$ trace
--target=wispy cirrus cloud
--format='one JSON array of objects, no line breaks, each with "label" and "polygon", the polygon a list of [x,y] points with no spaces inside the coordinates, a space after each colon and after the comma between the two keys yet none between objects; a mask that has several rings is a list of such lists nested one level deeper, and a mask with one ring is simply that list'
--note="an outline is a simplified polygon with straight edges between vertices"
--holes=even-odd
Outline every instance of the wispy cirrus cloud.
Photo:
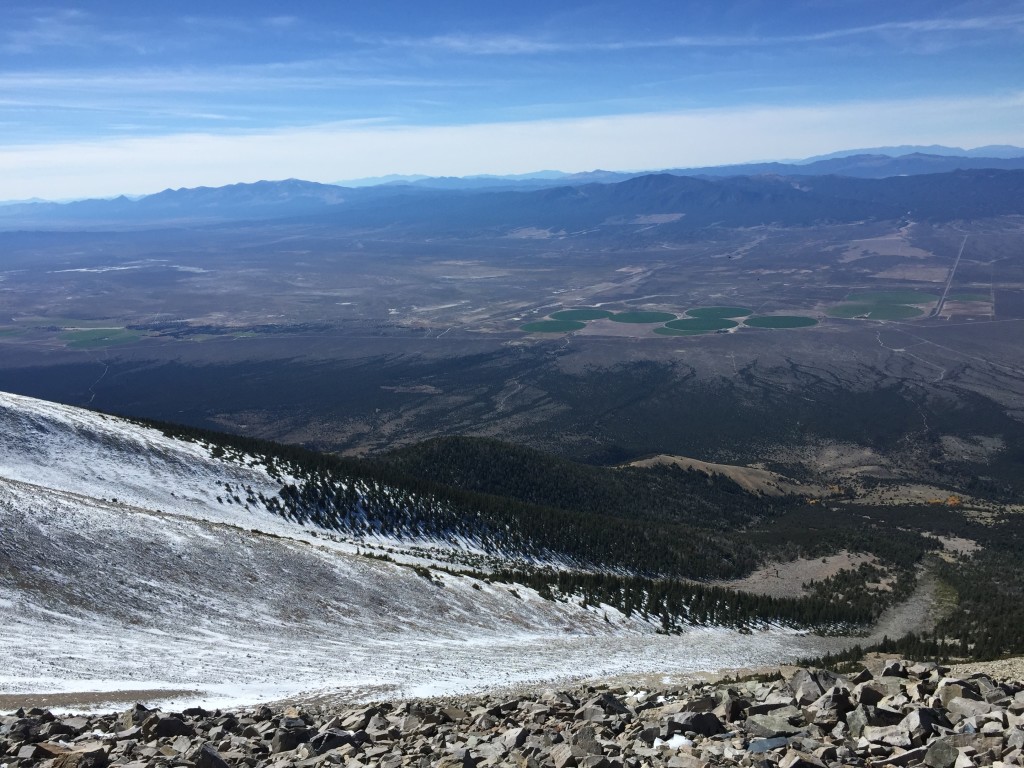
[{"label": "wispy cirrus cloud", "polygon": [[285,14],[263,17],[196,15],[176,17],[170,24],[154,27],[154,19],[143,16],[127,21],[114,16],[103,17],[75,8],[48,9],[44,8],[27,12],[11,12],[0,29],[0,55],[25,56],[60,49],[92,50],[117,49],[139,54],[148,54],[168,49],[192,48],[203,39],[243,34],[250,37],[291,31],[300,25],[300,17]]},{"label": "wispy cirrus cloud", "polygon": [[[0,125],[0,139],[26,146],[59,135],[101,136],[115,127],[103,114],[120,115],[117,125],[129,123],[148,126],[147,131],[168,131],[215,127],[219,131],[294,122],[301,113],[307,120],[376,118],[397,112],[414,113],[430,108],[424,95],[460,93],[494,84],[495,79],[470,79],[460,73],[393,71],[350,58],[340,58],[226,66],[140,67],[127,64],[95,68],[0,70],[0,118],[12,118],[8,129]],[[93,116],[85,121],[78,117],[87,112]],[[443,100],[433,110],[445,110]]]},{"label": "wispy cirrus cloud", "polygon": [[791,35],[682,35],[648,39],[600,40],[571,41],[546,37],[534,37],[518,35],[481,35],[450,34],[416,38],[410,37],[372,39],[362,38],[363,43],[405,48],[429,49],[459,54],[484,56],[491,55],[509,56],[543,54],[608,52],[666,48],[722,48],[767,47],[822,42],[851,38],[898,34],[907,35],[926,35],[932,33],[968,32],[1005,33],[1024,31],[1024,13],[969,17],[921,19],[838,28]]},{"label": "wispy cirrus cloud", "polygon": [[300,24],[300,18],[293,15],[281,15],[257,17],[221,15],[186,15],[178,17],[177,21],[184,27],[194,32],[244,34],[257,33],[267,29],[274,30],[291,30]]},{"label": "wispy cirrus cloud", "polygon": [[150,48],[152,41],[148,36],[116,30],[97,24],[91,15],[73,8],[33,14],[19,21],[8,19],[6,29],[0,32],[0,52],[10,55],[24,55],[57,48],[96,49],[106,47],[115,47],[143,53]]},{"label": "wispy cirrus cloud", "polygon": [[265,91],[269,89],[311,89],[403,87],[418,88],[443,87],[463,87],[479,83],[463,78],[441,78],[364,74],[333,71],[329,65],[311,66],[310,61],[288,65],[261,65],[249,67],[211,68],[197,70],[179,69],[158,69],[142,70],[130,68],[95,71],[29,71],[0,74],[0,89],[9,92],[77,91],[108,92],[123,97],[129,93],[179,92],[212,93],[227,91]]},{"label": "wispy cirrus cloud", "polygon": [[264,26],[282,29],[292,28],[300,22],[299,17],[290,15],[277,15],[279,16],[265,17],[261,21]]},{"label": "wispy cirrus cloud", "polygon": [[[0,109],[26,112],[41,111],[86,112],[105,113],[115,115],[130,115],[142,118],[170,118],[209,121],[244,121],[252,119],[242,115],[231,115],[220,112],[133,105],[126,106],[101,100],[91,100],[86,96],[74,101],[68,100],[64,101],[58,100],[50,101],[38,99],[30,100],[7,98],[0,98]],[[118,129],[122,131],[126,123],[120,123]],[[141,129],[144,125],[134,124]]]},{"label": "wispy cirrus cloud", "polygon": [[99,49],[113,47],[143,53],[168,49],[182,49],[239,36],[252,40],[288,34],[300,39],[318,40],[335,39],[345,47],[366,52],[399,48],[473,56],[520,56],[627,51],[650,49],[691,49],[761,47],[820,43],[845,39],[890,36],[922,37],[956,33],[1006,34],[1024,31],[1024,12],[964,16],[939,16],[833,28],[795,34],[768,35],[692,34],[634,38],[604,38],[590,30],[587,39],[576,39],[553,33],[537,35],[508,33],[409,35],[377,35],[333,27],[319,27],[296,15],[284,14],[260,16],[209,14],[191,14],[168,18],[163,26],[153,27],[154,20],[141,15],[125,21],[112,16],[105,19],[81,10],[66,8],[12,13],[0,31],[0,52],[10,55],[33,54],[56,48]]},{"label": "wispy cirrus cloud", "polygon": [[1016,34],[1024,31],[1024,14],[1013,14],[959,18],[938,18],[901,21],[843,28],[785,38],[781,38],[782,42],[803,43],[825,42],[835,40],[874,36],[886,38],[895,37],[927,40],[941,34],[949,44],[968,41],[964,38],[951,37],[948,33],[966,33],[979,32],[989,34],[995,33]]},{"label": "wispy cirrus cloud", "polygon": [[391,39],[384,41],[385,45],[412,48],[422,48],[439,49],[453,53],[476,55],[515,55],[564,52],[574,50],[580,47],[575,44],[544,40],[515,35],[467,35],[452,34],[420,38],[411,38]]}]

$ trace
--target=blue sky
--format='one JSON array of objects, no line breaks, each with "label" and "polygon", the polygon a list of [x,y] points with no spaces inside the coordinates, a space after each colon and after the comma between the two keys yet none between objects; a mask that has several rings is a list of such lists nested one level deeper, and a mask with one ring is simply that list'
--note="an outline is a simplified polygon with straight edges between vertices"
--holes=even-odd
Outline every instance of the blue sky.
[{"label": "blue sky", "polygon": [[546,168],[568,170],[658,168],[801,157],[852,147],[910,143],[970,146],[1024,141],[1024,2],[810,1],[800,2],[454,2],[218,2],[44,4],[7,0],[0,17],[0,199],[143,193],[173,187],[295,176],[323,181],[393,173],[452,174],[524,172]]}]

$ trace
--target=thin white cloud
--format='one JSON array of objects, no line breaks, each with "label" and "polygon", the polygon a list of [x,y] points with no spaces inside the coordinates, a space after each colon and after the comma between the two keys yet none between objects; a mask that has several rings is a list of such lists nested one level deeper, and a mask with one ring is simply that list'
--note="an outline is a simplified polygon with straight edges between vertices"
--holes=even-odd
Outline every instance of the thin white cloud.
[{"label": "thin white cloud", "polygon": [[[646,39],[569,40],[561,38],[515,34],[442,34],[423,37],[372,37],[349,31],[327,30],[347,41],[346,47],[364,50],[395,48],[419,49],[473,56],[522,56],[552,54],[625,51],[664,48],[718,48],[763,47],[824,42],[846,38],[899,34],[925,36],[940,33],[1004,33],[1024,29],[1024,13],[1001,14],[917,19],[823,30],[819,32],[793,35],[683,35]],[[305,34],[320,37],[326,30],[311,27],[296,16],[285,14],[261,17],[202,15],[181,15],[177,20],[184,37],[166,28],[155,34],[150,30],[115,29],[106,21],[102,24],[92,15],[73,8],[33,14],[19,23],[8,19],[7,29],[0,31],[0,52],[13,55],[37,53],[52,48],[90,48],[115,47],[145,53],[170,47],[190,46],[193,36],[257,35],[274,32],[303,30]]]},{"label": "thin white cloud", "polygon": [[441,35],[422,39],[408,38],[386,41],[390,44],[405,47],[441,49],[452,53],[478,55],[515,55],[564,52],[576,49],[575,44],[554,42],[514,35]]},{"label": "thin white cloud", "polygon": [[255,27],[251,21],[239,17],[221,16],[207,16],[187,15],[178,18],[178,22],[193,31],[203,33],[228,33],[232,34],[245,33],[252,31]]},{"label": "thin white cloud", "polygon": [[928,143],[968,146],[1021,143],[1024,102],[1019,92],[1000,97],[859,102],[836,105],[777,108],[764,106],[654,114],[432,127],[385,125],[335,124],[235,135],[192,134],[0,148],[0,199],[61,198],[154,192],[167,187],[217,185],[263,179],[298,177],[322,181],[397,173],[439,175],[527,172],[547,167],[576,172],[594,169],[651,169],[733,163],[773,158],[802,157],[854,147]]},{"label": "thin white cloud", "polygon": [[299,23],[298,17],[289,15],[279,15],[265,18],[262,21],[265,26],[280,29],[284,29],[293,27]]},{"label": "thin white cloud", "polygon": [[241,121],[250,120],[246,117],[213,112],[167,108],[147,108],[136,105],[130,107],[98,101],[90,101],[86,99],[80,99],[73,101],[52,101],[5,99],[0,98],[0,108],[15,109],[21,111],[44,111],[93,112],[136,116],[140,117],[157,118],[171,117],[175,118],[225,121],[230,120]]},{"label": "thin white cloud", "polygon": [[765,47],[821,42],[848,38],[894,34],[923,34],[945,32],[1008,32],[1024,30],[1024,13],[972,17],[923,19],[841,28],[806,34],[773,36],[751,35],[687,35],[648,39],[571,41],[513,35],[442,35],[420,38],[391,38],[374,42],[387,46],[441,50],[454,54],[507,56],[545,54],[625,51],[664,48],[720,48]]},{"label": "thin white cloud", "polygon": [[884,23],[825,31],[818,33],[782,38],[782,42],[813,42],[872,35],[945,33],[950,32],[1012,32],[1024,29],[1024,14],[1003,15],[963,18],[948,18],[926,19]]},{"label": "thin white cloud", "polygon": [[252,33],[264,28],[281,30],[295,27],[300,21],[297,16],[282,14],[258,18],[230,16],[188,15],[177,18],[180,23],[192,29],[205,32]]},{"label": "thin white cloud", "polygon": [[180,36],[165,27],[157,31],[114,27],[120,19],[115,15],[104,18],[76,9],[35,12],[23,19],[6,19],[6,28],[0,31],[0,53],[11,55],[30,55],[57,48],[86,49],[119,48],[142,54],[151,53],[171,47],[190,47],[198,36],[252,35],[291,30],[299,25],[299,17],[284,14],[259,18],[220,16],[181,16],[176,21],[187,34]]},{"label": "thin white cloud", "polygon": [[88,14],[74,9],[66,9],[47,13],[32,15],[23,25],[19,26],[9,20],[6,30],[0,32],[0,52],[10,55],[25,55],[56,48],[96,49],[106,47],[114,47],[141,52],[147,51],[148,45],[143,37],[131,33],[116,31],[96,25]]},{"label": "thin white cloud", "polygon": [[122,97],[127,93],[255,91],[264,92],[270,89],[325,89],[343,87],[423,87],[458,87],[484,84],[480,80],[464,77],[437,78],[415,75],[375,74],[364,61],[332,58],[324,58],[230,66],[200,67],[124,67],[84,70],[40,69],[11,70],[0,74],[0,92],[59,90],[106,92]]}]

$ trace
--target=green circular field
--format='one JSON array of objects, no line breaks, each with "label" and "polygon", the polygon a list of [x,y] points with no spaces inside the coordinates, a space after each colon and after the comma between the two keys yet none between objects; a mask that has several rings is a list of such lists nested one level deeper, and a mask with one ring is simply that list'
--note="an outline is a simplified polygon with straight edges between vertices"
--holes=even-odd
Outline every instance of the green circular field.
[{"label": "green circular field", "polygon": [[674,320],[665,324],[666,327],[671,329],[701,332],[705,332],[736,327],[737,323],[735,321],[723,318],[707,317],[709,318],[686,318]]},{"label": "green circular field", "polygon": [[664,323],[667,321],[675,320],[676,315],[664,312],[646,311],[636,311],[634,312],[622,312],[614,314],[609,318],[615,322],[643,324],[650,323]]},{"label": "green circular field", "polygon": [[752,314],[752,310],[747,308],[739,307],[703,307],[687,310],[686,315],[693,318],[733,318],[744,317]]},{"label": "green circular field", "polygon": [[776,316],[755,316],[746,318],[744,322],[746,325],[757,328],[780,329],[806,327],[817,325],[818,321],[812,317],[800,316],[774,315]]},{"label": "green circular field", "polygon": [[859,317],[867,317],[877,306],[873,304],[849,303],[837,305],[828,309],[826,313],[830,316],[838,318],[851,319]]},{"label": "green circular field", "polygon": [[580,308],[576,309],[568,309],[552,313],[549,317],[556,320],[571,321],[585,321],[608,318],[612,317],[613,313],[609,311],[593,308]]},{"label": "green circular field", "polygon": [[684,336],[703,335],[708,333],[708,331],[698,330],[682,330],[663,326],[653,329],[654,334],[669,336]]},{"label": "green circular field", "polygon": [[920,308],[903,304],[842,304],[828,310],[828,314],[833,317],[851,319],[892,320],[908,319],[922,315],[924,311]]},{"label": "green circular field", "polygon": [[520,330],[530,333],[561,333],[578,330],[585,327],[585,323],[565,320],[543,320],[526,324],[521,326]]},{"label": "green circular field", "polygon": [[893,320],[913,318],[924,314],[923,310],[917,307],[900,304],[894,304],[890,305],[879,305],[874,308],[868,316],[869,319],[878,320]]},{"label": "green circular field", "polygon": [[938,300],[938,296],[930,293],[906,290],[900,291],[867,291],[853,292],[844,298],[844,302],[864,304],[923,304],[932,303]]}]

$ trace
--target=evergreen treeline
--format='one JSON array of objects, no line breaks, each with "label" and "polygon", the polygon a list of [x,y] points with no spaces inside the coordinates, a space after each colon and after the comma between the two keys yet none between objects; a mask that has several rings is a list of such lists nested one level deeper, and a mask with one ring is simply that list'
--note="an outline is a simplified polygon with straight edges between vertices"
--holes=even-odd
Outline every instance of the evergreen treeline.
[{"label": "evergreen treeline", "polygon": [[[172,425],[155,425],[171,436],[201,441],[224,458],[258,457],[283,484],[277,497],[254,499],[249,489],[226,489],[298,523],[353,533],[469,540],[497,554],[575,566],[577,570],[516,572],[496,577],[530,584],[543,593],[566,595],[655,618],[667,632],[691,623],[755,627],[766,621],[805,627],[846,628],[871,622],[891,601],[903,599],[913,587],[913,570],[937,542],[920,534],[960,536],[979,542],[982,551],[932,566],[956,598],[956,605],[930,635],[886,640],[884,650],[913,657],[992,658],[1024,650],[1024,517],[1007,514],[980,522],[954,508],[930,505],[900,507],[814,504],[798,499],[770,499],[744,493],[730,481],[672,467],[649,469],[592,467],[489,440],[457,438],[432,441],[373,459],[343,458],[261,440]],[[741,577],[765,561],[831,554],[841,549],[873,554],[887,570],[891,589],[879,590],[882,571],[871,564],[812,585],[806,598],[779,600],[686,581]]]},{"label": "evergreen treeline", "polygon": [[930,550],[935,548],[936,543],[921,536],[919,530],[931,530],[926,526],[916,530],[898,522],[898,518],[907,508],[883,509],[862,509],[851,505],[836,506],[823,503],[795,505],[785,513],[760,525],[751,527],[744,535],[763,552],[770,552],[777,560],[789,560],[802,556],[824,556],[844,549],[850,552],[874,554],[883,563],[911,569]]},{"label": "evergreen treeline", "polygon": [[[885,651],[905,654],[910,658],[993,659],[1009,655],[1024,655],[1024,558],[1024,516],[1010,511],[977,521],[957,509],[932,510],[933,524],[942,533],[972,540],[981,546],[979,550],[949,561],[936,559],[932,567],[955,604],[930,633],[886,640]],[[904,524],[924,526],[927,510],[923,509],[903,518]]]},{"label": "evergreen treeline", "polygon": [[988,660],[1024,654],[1024,556],[1024,518],[1020,514],[1008,513],[983,523],[939,509],[936,514],[942,525],[976,541],[983,549],[951,561],[936,559],[930,564],[954,604],[929,633],[910,633],[898,638],[884,638],[881,643],[862,649],[858,647],[841,654],[821,659],[823,663],[861,660],[864,653],[877,652],[914,659],[959,660]]},{"label": "evergreen treeline", "polygon": [[300,524],[311,523],[327,529],[347,532],[434,538],[441,540],[468,539],[490,552],[539,560],[553,560],[582,567],[609,568],[650,575],[671,574],[693,578],[740,577],[755,567],[759,559],[755,548],[729,537],[680,524],[659,523],[529,504],[509,498],[455,489],[395,474],[391,468],[344,461],[344,471],[291,466],[299,482],[286,485],[280,494],[283,502],[271,508]]},{"label": "evergreen treeline", "polygon": [[411,477],[428,478],[445,485],[519,500],[531,504],[605,515],[692,523],[708,529],[732,530],[799,504],[799,500],[785,497],[768,499],[745,491],[731,479],[673,466],[610,468],[586,465],[535,450],[492,439],[460,436],[433,439],[385,454],[377,459]]},{"label": "evergreen treeline", "polygon": [[873,553],[885,562],[909,569],[929,547],[920,536],[795,498],[768,498],[746,493],[730,480],[670,466],[649,469],[592,467],[492,440],[461,438],[440,439],[374,459],[345,458],[272,442],[159,423],[165,434],[209,443],[215,455],[255,455],[283,480],[279,497],[260,500],[266,508],[296,522],[351,533],[471,540],[492,552],[595,569],[607,569],[653,577],[704,579],[743,577],[766,560],[830,554],[840,549]]},{"label": "evergreen treeline", "polygon": [[[1024,550],[986,549],[977,553],[958,565],[944,564],[940,570],[941,578],[957,593],[957,607],[936,626],[934,635],[937,640],[951,647],[949,655],[988,659],[1009,655],[1024,655]],[[1018,523],[1013,525],[1018,529],[1015,539],[1020,540]]]},{"label": "evergreen treeline", "polygon": [[744,493],[733,481],[675,467],[619,469],[588,466],[494,441],[462,438],[438,440],[377,459],[344,458],[260,440],[171,425],[159,425],[169,435],[211,443],[215,455],[249,454],[295,479],[283,485],[279,498],[259,499],[268,509],[296,522],[351,533],[471,540],[492,552],[595,569],[607,569],[653,577],[706,579],[743,577],[766,560],[829,554],[843,548],[874,553],[886,562],[910,568],[927,548],[920,535],[896,531],[795,498],[775,499]]},{"label": "evergreen treeline", "polygon": [[665,632],[676,632],[686,626],[728,626],[746,628],[764,627],[769,623],[831,631],[850,631],[867,624],[877,618],[882,609],[880,602],[854,605],[818,596],[799,598],[779,598],[742,592],[720,587],[671,579],[652,579],[639,576],[545,569],[532,571],[502,571],[491,577],[497,580],[528,585],[545,597],[574,596],[591,606],[609,605],[629,616],[636,614],[646,619],[656,619]]},{"label": "evergreen treeline", "polygon": [[453,487],[428,478],[410,476],[390,462],[339,457],[272,442],[168,424],[152,423],[170,436],[212,444],[215,456],[248,455],[257,457],[281,477],[291,475],[296,481],[284,483],[279,498],[259,499],[269,510],[300,524],[310,523],[327,529],[353,533],[431,537],[446,541],[464,537],[498,554],[557,561],[591,568],[609,568],[650,575],[670,575],[693,578],[730,578],[744,575],[757,566],[762,556],[755,547],[721,531],[681,523],[633,519],[623,509],[619,516],[526,503],[517,499]]}]

